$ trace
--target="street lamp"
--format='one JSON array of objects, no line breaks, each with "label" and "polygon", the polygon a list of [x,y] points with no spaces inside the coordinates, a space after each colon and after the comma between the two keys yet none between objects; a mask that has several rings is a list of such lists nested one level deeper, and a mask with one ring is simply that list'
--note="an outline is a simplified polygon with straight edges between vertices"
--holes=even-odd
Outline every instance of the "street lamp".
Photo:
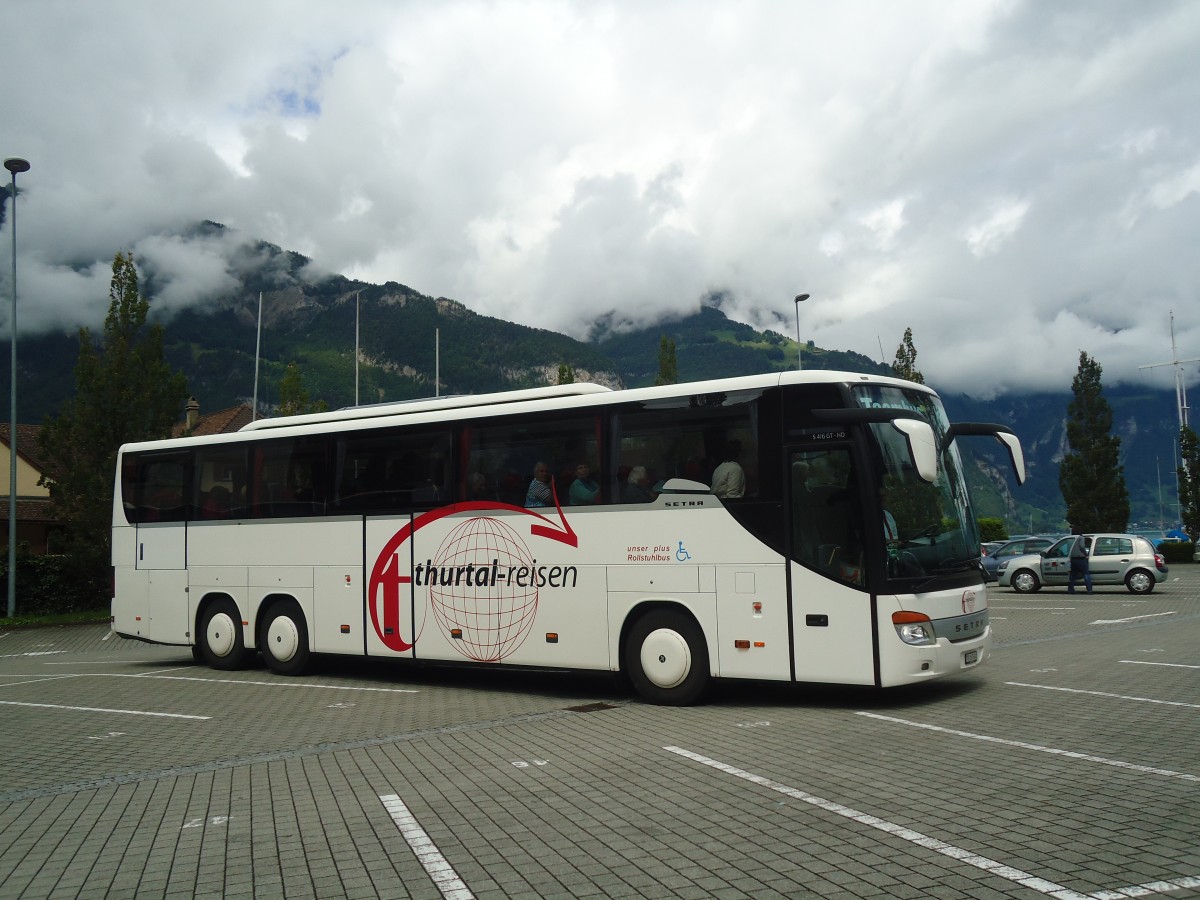
[{"label": "street lamp", "polygon": [[802,351],[800,341],[799,314],[798,315],[799,304],[807,299],[811,296],[806,293],[800,293],[794,299],[796,314],[797,339],[798,349],[798,371],[802,370]]},{"label": "street lamp", "polygon": [[16,175],[30,170],[29,162],[21,158],[9,158],[4,160],[4,166],[11,174],[12,222],[12,287],[10,326],[11,332],[10,360],[11,364],[10,387],[10,454],[9,509],[8,525],[9,529],[7,603],[7,618],[15,617],[17,486],[17,347],[16,214]]}]

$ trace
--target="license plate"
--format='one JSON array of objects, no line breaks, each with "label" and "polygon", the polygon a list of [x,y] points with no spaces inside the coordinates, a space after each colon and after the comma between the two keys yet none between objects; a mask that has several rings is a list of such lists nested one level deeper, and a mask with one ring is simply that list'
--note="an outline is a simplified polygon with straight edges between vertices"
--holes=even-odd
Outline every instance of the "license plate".
[{"label": "license plate", "polygon": [[963,660],[964,665],[971,665],[976,663],[978,659],[978,650],[974,650],[964,653]]}]

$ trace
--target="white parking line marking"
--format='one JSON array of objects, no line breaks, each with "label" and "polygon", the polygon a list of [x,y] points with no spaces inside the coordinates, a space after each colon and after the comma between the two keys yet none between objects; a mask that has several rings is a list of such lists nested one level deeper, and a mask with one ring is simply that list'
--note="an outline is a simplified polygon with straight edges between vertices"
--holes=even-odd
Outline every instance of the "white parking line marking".
[{"label": "white parking line marking", "polygon": [[[1119,660],[1120,663],[1153,666],[1182,668],[1189,669],[1200,669],[1200,665],[1181,664],[1177,664],[1158,662],[1145,661],[1123,660]],[[1145,651],[1148,652],[1163,652],[1161,651]]]},{"label": "white parking line marking", "polygon": [[57,650],[53,651],[38,651],[21,653],[0,655],[0,658],[16,658],[40,656],[51,655],[66,653],[68,651]]},{"label": "white parking line marking", "polygon": [[175,676],[144,674],[140,675],[131,675],[116,673],[87,673],[90,677],[147,679],[154,680],[176,680],[220,684],[227,684],[333,690],[363,692],[407,693],[420,693],[415,689],[401,689],[314,684],[303,682],[263,682],[232,679],[221,679],[186,676]]},{"label": "white parking line marking", "polygon": [[196,720],[207,720],[212,717],[206,716],[121,709],[101,708],[95,708],[54,704],[11,701],[0,701],[1,705],[54,709],[121,714]]},{"label": "white parking line marking", "polygon": [[123,666],[147,664],[153,664],[158,662],[158,660],[148,659],[137,659],[129,660],[125,659],[115,660],[105,660],[97,659],[95,660],[46,661],[43,665],[50,666],[104,665],[110,665]]},{"label": "white parking line marking", "polygon": [[474,896],[436,846],[425,830],[417,822],[398,795],[380,795],[381,801],[415,855],[443,896],[449,900],[473,900]]},{"label": "white parking line marking", "polygon": [[769,779],[677,747],[668,746],[663,749],[715,769],[759,785],[937,852],[946,856],[1060,900],[1111,900],[1200,886],[1200,876],[1182,877],[1092,894],[1081,894],[1063,886],[921,833]]},{"label": "white parking line marking", "polygon": [[1166,616],[1171,615],[1177,615],[1177,611],[1170,611],[1161,613],[1144,615],[1112,620],[1097,620],[1087,624],[1091,625],[1114,624],[1120,624],[1149,618]]},{"label": "white parking line marking", "polygon": [[1098,763],[1148,774],[1160,775],[1200,783],[1200,775],[1184,773],[1126,762],[1119,760],[1023,742],[963,731],[864,711],[859,711],[857,715],[882,721],[900,724],[930,731],[953,735],[996,744],[1047,753],[1068,758]]},{"label": "white parking line marking", "polygon": [[1082,694],[1156,704],[1184,707],[1185,708],[1200,709],[1200,704],[1195,704],[1178,701],[1171,701],[1117,694],[1113,693],[1068,688],[1015,682],[1004,682],[1008,685],[1041,689],[1069,693]]},{"label": "white parking line marking", "polygon": [[0,676],[6,678],[10,677],[30,680],[12,682],[8,684],[0,685],[2,687],[32,684],[51,681],[57,681],[71,678],[80,677],[75,675],[66,673],[55,676],[51,675],[38,676],[17,674]]},{"label": "white parking line marking", "polygon": [[988,606],[989,610],[1020,610],[1026,612],[1070,612],[1074,611],[1076,607],[1072,606]]}]

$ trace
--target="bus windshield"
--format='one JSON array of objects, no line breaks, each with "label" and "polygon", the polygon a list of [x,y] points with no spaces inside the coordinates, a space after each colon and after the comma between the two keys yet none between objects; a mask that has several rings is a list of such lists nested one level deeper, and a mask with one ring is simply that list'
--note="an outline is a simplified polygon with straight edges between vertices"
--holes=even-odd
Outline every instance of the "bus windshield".
[{"label": "bus windshield", "polygon": [[[979,553],[979,534],[957,445],[951,441],[940,453],[936,482],[929,483],[922,479],[913,467],[904,437],[888,423],[873,423],[867,426],[873,436],[878,464],[878,490],[888,555],[886,572],[891,579],[924,579],[975,569]],[[916,413],[930,423],[941,447],[951,426],[938,396],[922,390],[880,385],[855,385],[852,392],[862,408],[896,409]]]}]

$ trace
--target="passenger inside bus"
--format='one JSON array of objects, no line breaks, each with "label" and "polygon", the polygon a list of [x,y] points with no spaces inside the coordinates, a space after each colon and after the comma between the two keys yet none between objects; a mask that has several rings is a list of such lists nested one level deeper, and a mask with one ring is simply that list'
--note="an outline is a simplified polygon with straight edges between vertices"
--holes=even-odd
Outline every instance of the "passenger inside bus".
[{"label": "passenger inside bus", "polygon": [[547,463],[540,461],[535,464],[533,477],[527,489],[524,506],[528,508],[544,507],[553,505],[553,498],[551,493],[549,468]]},{"label": "passenger inside bus", "polygon": [[571,484],[569,492],[571,505],[593,505],[599,502],[600,486],[591,476],[590,465],[585,461],[580,461],[576,466],[574,480]]},{"label": "passenger inside bus", "polygon": [[622,501],[626,503],[648,503],[654,501],[654,494],[651,489],[651,480],[645,466],[638,465],[631,469],[623,486],[622,495]]},{"label": "passenger inside bus", "polygon": [[739,498],[745,496],[745,475],[739,460],[741,453],[741,443],[735,439],[726,442],[721,462],[712,473],[712,493],[719,498]]}]

